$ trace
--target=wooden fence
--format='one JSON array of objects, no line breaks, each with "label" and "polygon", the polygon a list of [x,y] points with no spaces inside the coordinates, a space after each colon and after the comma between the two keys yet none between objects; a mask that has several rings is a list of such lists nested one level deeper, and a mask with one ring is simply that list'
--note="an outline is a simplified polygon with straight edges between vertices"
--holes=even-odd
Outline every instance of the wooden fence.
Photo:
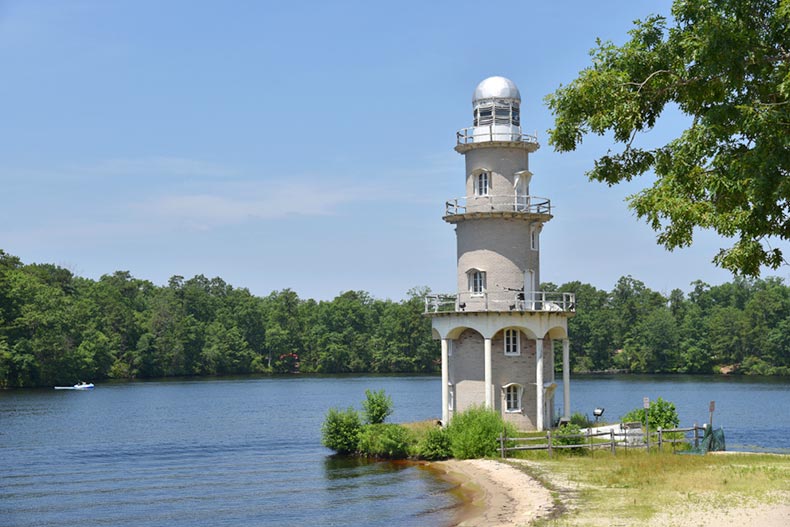
[{"label": "wooden fence", "polygon": [[595,432],[589,429],[585,434],[563,434],[550,430],[543,436],[509,438],[502,435],[498,438],[501,458],[507,458],[509,452],[537,450],[546,450],[551,457],[554,450],[586,448],[591,450],[598,449],[609,449],[614,456],[618,448],[623,449],[645,448],[649,450],[652,445],[657,446],[658,450],[663,450],[665,445],[671,445],[673,452],[678,444],[688,443],[697,448],[706,427],[695,424],[691,427],[685,428],[660,429],[645,435],[640,424],[630,423],[624,423],[618,432],[611,428],[609,431]]}]

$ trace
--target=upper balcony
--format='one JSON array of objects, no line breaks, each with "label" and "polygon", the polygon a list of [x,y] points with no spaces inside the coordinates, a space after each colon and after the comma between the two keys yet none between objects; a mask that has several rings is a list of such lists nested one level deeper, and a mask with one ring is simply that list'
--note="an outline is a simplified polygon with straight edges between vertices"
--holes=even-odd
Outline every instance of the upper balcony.
[{"label": "upper balcony", "polygon": [[476,147],[485,146],[503,146],[523,148],[530,152],[536,151],[540,146],[536,135],[522,134],[519,127],[504,126],[496,124],[485,125],[466,128],[457,131],[456,135],[457,143],[455,149],[458,153],[463,153]]},{"label": "upper balcony", "polygon": [[457,198],[446,202],[444,219],[452,223],[470,217],[478,217],[495,215],[506,216],[516,216],[545,222],[551,219],[551,203],[549,199],[535,196],[508,194],[510,195],[492,195]]},{"label": "upper balcony", "polygon": [[438,314],[465,312],[507,312],[511,311],[526,312],[549,312],[576,313],[575,293],[561,292],[549,292],[535,291],[531,292],[513,291],[492,291],[480,293],[463,292],[458,294],[434,294],[425,296],[425,313]]}]

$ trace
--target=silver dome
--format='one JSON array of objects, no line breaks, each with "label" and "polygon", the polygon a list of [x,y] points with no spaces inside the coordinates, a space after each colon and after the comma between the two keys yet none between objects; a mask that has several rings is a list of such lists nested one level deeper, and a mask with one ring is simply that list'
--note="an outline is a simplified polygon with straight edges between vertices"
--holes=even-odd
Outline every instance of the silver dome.
[{"label": "silver dome", "polygon": [[474,92],[473,99],[473,103],[480,100],[501,99],[509,99],[521,102],[520,92],[514,83],[509,79],[499,76],[492,76],[479,83]]}]

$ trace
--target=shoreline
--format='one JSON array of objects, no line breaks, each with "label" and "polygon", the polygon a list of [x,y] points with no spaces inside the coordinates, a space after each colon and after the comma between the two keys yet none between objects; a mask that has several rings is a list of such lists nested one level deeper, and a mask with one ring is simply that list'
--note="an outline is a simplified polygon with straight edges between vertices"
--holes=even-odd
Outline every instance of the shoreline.
[{"label": "shoreline", "polygon": [[537,518],[550,515],[555,507],[551,493],[536,480],[522,471],[507,464],[491,459],[471,459],[469,460],[449,460],[430,463],[430,469],[438,473],[439,477],[457,485],[455,492],[461,495],[462,503],[451,525],[459,527],[514,527],[526,525]]}]

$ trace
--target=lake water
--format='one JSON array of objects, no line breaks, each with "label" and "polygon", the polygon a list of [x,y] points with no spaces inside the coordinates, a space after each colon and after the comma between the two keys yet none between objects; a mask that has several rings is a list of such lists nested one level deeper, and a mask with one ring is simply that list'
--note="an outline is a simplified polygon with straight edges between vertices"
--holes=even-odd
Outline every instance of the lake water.
[{"label": "lake water", "polygon": [[[450,524],[459,504],[451,485],[418,465],[335,460],[320,444],[320,425],[328,407],[360,406],[365,389],[384,389],[394,399],[394,422],[430,419],[439,415],[440,383],[439,377],[388,377],[372,376],[326,377],[294,376],[288,377],[193,380],[99,384],[93,392],[26,390],[0,393],[0,526],[41,526],[73,524],[154,526],[239,525],[251,526],[352,525],[400,527]],[[572,410],[590,414],[595,406],[606,407],[604,418],[611,420],[640,405],[643,397],[661,397],[677,403],[682,425],[707,421],[709,400],[716,400],[715,426],[724,426],[729,450],[766,449],[790,454],[790,379],[767,379],[675,376],[573,377],[572,382]]]}]

